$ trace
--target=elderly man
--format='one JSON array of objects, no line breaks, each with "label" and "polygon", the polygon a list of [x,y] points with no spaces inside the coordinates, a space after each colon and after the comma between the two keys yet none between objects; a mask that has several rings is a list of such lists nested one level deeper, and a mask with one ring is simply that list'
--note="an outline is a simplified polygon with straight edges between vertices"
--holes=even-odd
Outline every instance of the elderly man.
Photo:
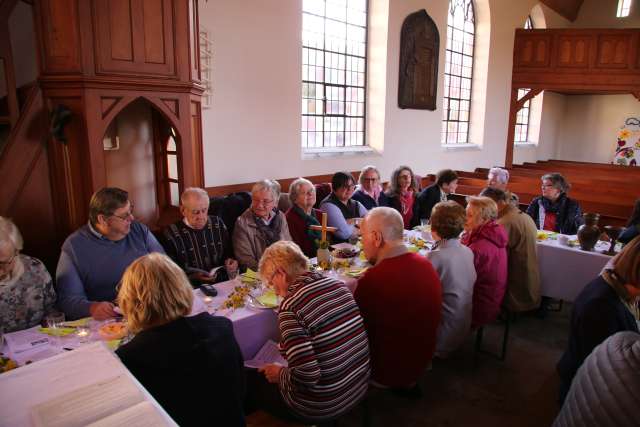
[{"label": "elderly man", "polygon": [[492,188],[498,189],[503,191],[507,191],[507,186],[509,179],[509,174],[508,170],[501,168],[497,167],[493,167],[488,171],[487,183],[487,187]]},{"label": "elderly man", "polygon": [[265,249],[275,242],[281,240],[292,240],[285,215],[276,208],[279,197],[280,186],[276,181],[268,180],[262,180],[253,185],[251,192],[252,204],[237,220],[233,233],[233,245],[236,258],[243,267],[257,270],[259,261]]},{"label": "elderly man", "polygon": [[57,267],[56,274],[57,291],[58,295],[57,304],[67,317],[74,319],[89,316],[101,320],[116,316],[113,302],[116,296],[116,288],[125,269],[138,257],[153,252],[165,252],[146,226],[134,221],[133,206],[128,197],[128,193],[120,188],[107,188],[100,189],[92,196],[89,209],[89,222],[74,232],[65,240]]},{"label": "elderly man", "polygon": [[541,299],[539,274],[536,248],[537,240],[537,230],[534,222],[529,215],[521,211],[510,203],[510,195],[499,189],[487,187],[481,192],[480,196],[488,197],[496,202],[498,209],[498,216],[497,223],[505,227],[508,235],[507,251],[508,255],[508,263],[507,290],[504,301],[505,306],[512,312],[522,312],[532,310],[538,307]]},{"label": "elderly man", "polygon": [[[226,280],[237,271],[238,263],[232,256],[230,238],[225,225],[219,217],[208,215],[210,200],[206,190],[191,187],[182,192],[180,209],[183,219],[171,225],[164,230],[162,243],[168,256],[186,272],[193,286],[198,286],[204,283],[212,283]],[[227,268],[218,270],[212,274],[210,270],[223,265]]]},{"label": "elderly man", "polygon": [[370,342],[373,380],[380,385],[393,388],[402,393],[419,396],[420,390],[416,383],[432,358],[435,349],[437,330],[440,321],[442,308],[441,284],[438,275],[428,260],[420,255],[408,252],[403,242],[403,219],[399,212],[389,207],[378,207],[370,211],[361,225],[363,250],[367,258],[373,265],[359,281],[354,295],[363,316]]}]

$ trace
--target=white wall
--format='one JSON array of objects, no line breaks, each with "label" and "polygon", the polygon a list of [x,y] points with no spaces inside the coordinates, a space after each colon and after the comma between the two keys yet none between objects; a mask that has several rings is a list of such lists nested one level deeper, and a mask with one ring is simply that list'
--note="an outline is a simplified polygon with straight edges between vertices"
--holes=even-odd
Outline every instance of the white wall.
[{"label": "white wall", "polygon": [[585,0],[581,7],[578,16],[571,26],[577,28],[636,28],[640,27],[640,4],[637,0],[633,0],[629,16],[624,18],[616,18],[618,0]]},{"label": "white wall", "polygon": [[599,96],[567,96],[565,120],[564,126],[560,130],[558,137],[562,143],[558,145],[558,158],[570,160],[608,163],[612,161],[616,146],[617,133],[628,117],[640,117],[640,102],[631,95],[601,95]]},{"label": "white wall", "polygon": [[115,131],[119,137],[120,143],[120,149],[111,151],[104,151],[105,165],[107,174],[107,186],[114,186],[127,190],[135,205],[134,213],[137,219],[145,223],[153,223],[157,219],[156,194],[152,137],[152,125],[151,110],[149,104],[142,100],[138,100],[126,107],[115,119]]},{"label": "white wall", "polygon": [[[249,182],[266,177],[279,178],[330,173],[340,170],[356,170],[368,162],[378,165],[386,178],[398,164],[408,163],[419,174],[431,173],[446,167],[471,170],[476,167],[504,164],[513,48],[514,29],[521,26],[536,1],[478,0],[479,14],[491,20],[484,30],[478,29],[477,47],[487,46],[489,52],[478,72],[487,79],[474,82],[474,96],[488,94],[485,112],[472,125],[473,142],[481,145],[480,149],[443,149],[440,144],[446,21],[448,0],[372,0],[371,10],[381,9],[379,2],[388,2],[388,35],[385,46],[370,46],[386,49],[386,102],[381,103],[375,117],[383,122],[382,152],[375,154],[355,154],[324,158],[302,159],[300,146],[301,42],[301,0],[295,0],[200,0],[200,24],[210,30],[213,41],[213,108],[203,111],[205,185],[212,186]],[[400,110],[397,106],[399,39],[401,25],[406,15],[425,8],[439,28],[441,41],[439,65],[438,106],[437,111]]]}]

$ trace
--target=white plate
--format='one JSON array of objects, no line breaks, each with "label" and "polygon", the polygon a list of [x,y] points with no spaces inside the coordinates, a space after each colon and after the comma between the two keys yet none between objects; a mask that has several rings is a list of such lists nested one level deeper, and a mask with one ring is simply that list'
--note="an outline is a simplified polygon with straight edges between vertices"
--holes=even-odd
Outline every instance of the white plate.
[{"label": "white plate", "polygon": [[263,310],[276,309],[277,305],[273,307],[263,305],[255,298],[251,296],[248,296],[246,306],[249,308],[257,310]]}]

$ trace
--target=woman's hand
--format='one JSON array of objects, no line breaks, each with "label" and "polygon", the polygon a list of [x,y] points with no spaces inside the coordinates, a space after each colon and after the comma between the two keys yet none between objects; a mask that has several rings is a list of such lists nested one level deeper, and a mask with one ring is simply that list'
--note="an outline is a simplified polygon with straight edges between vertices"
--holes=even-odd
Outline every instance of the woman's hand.
[{"label": "woman's hand", "polygon": [[280,372],[284,368],[280,365],[274,364],[267,364],[258,369],[258,371],[264,374],[268,382],[276,384],[279,384]]}]

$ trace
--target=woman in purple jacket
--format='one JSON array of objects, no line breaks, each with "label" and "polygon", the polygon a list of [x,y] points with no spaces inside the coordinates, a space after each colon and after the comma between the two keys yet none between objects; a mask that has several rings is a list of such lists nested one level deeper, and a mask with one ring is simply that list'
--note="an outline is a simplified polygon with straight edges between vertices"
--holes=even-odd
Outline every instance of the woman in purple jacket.
[{"label": "woman in purple jacket", "polygon": [[495,221],[497,217],[497,206],[492,199],[485,197],[469,197],[466,212],[465,232],[461,241],[472,250],[474,255],[474,264],[477,275],[473,294],[472,329],[482,326],[495,320],[499,313],[506,289],[507,281],[507,247],[508,237],[505,229]]}]

